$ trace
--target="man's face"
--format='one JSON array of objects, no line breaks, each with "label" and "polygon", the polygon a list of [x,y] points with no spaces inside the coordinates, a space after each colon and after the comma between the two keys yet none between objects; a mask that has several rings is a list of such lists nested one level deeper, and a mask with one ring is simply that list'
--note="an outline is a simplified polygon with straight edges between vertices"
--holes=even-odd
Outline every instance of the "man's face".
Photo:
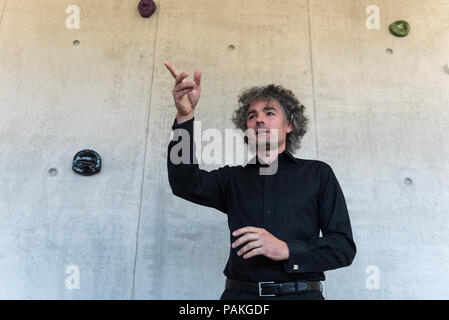
[{"label": "man's face", "polygon": [[255,139],[257,144],[259,145],[264,142],[274,145],[275,141],[270,141],[270,132],[275,138],[274,130],[277,130],[277,147],[281,153],[285,148],[285,143],[287,134],[292,131],[292,126],[288,120],[284,120],[284,116],[280,105],[278,101],[274,99],[267,101],[256,101],[249,106],[247,114],[247,129],[254,129],[256,134]]}]

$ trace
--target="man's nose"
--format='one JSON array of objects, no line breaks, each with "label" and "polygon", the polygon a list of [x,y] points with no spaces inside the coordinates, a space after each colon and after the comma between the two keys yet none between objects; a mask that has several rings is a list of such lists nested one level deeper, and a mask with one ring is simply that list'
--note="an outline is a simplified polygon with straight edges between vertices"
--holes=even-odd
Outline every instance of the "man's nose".
[{"label": "man's nose", "polygon": [[262,123],[264,123],[264,117],[263,115],[259,113],[256,117],[256,122],[257,124]]},{"label": "man's nose", "polygon": [[259,120],[256,121],[256,126],[257,128],[261,127],[265,127],[265,125],[263,121]]}]

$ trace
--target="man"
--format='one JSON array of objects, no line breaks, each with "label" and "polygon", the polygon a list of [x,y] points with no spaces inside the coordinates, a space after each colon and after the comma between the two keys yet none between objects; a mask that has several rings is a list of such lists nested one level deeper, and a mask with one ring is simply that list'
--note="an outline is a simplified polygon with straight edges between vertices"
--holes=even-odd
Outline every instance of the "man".
[{"label": "man", "polygon": [[[177,111],[173,126],[174,136],[168,147],[168,177],[174,195],[198,204],[215,208],[227,214],[231,247],[228,262],[224,271],[226,278],[226,287],[220,299],[323,299],[321,281],[325,280],[324,271],[351,265],[356,253],[349,217],[343,193],[331,167],[322,161],[295,158],[291,153],[299,147],[301,138],[305,134],[307,121],[304,115],[304,108],[290,91],[278,86],[255,87],[243,92],[239,98],[239,108],[234,112],[233,121],[237,128],[253,132],[252,141],[256,146],[255,161],[244,166],[225,166],[210,172],[200,169],[194,157],[193,134],[194,111],[201,94],[201,71],[195,70],[193,82],[186,80],[188,73],[179,73],[167,60],[163,62],[176,81],[172,92]],[[174,150],[185,152],[186,148],[178,148],[180,143],[187,144],[188,159],[176,165],[171,158]],[[261,169],[275,165],[276,169],[270,174],[261,174]],[[188,131],[188,136],[178,137],[183,129]],[[319,237],[320,229],[323,235]]]}]

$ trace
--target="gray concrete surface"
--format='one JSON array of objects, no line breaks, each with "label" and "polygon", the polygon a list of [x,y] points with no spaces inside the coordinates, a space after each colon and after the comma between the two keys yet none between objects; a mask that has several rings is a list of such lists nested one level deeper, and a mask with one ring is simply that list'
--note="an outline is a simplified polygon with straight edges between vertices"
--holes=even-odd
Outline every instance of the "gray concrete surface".
[{"label": "gray concrete surface", "polygon": [[[326,299],[449,299],[445,267],[449,262],[448,240],[449,168],[448,164],[449,76],[442,67],[449,62],[449,6],[446,0],[407,0],[395,1],[335,0],[243,1],[159,0],[156,13],[149,19],[140,18],[134,0],[61,1],[57,0],[0,0],[0,264],[0,299],[218,299],[225,281],[223,271],[229,250],[226,216],[216,210],[198,206],[173,196],[169,187],[166,169],[166,150],[175,114],[171,91],[174,82],[162,63],[166,59],[192,76],[195,69],[203,71],[201,98],[196,115],[203,128],[233,128],[230,119],[242,88],[276,82],[292,89],[306,107],[311,126],[296,157],[326,161],[333,168],[345,194],[358,253],[351,267],[326,272],[325,293]],[[71,162],[76,151],[91,147],[103,157],[102,173],[84,178],[71,172]],[[412,30],[407,38],[396,38],[389,33],[388,24],[401,18],[410,22]],[[65,25],[67,5],[79,5],[81,29],[68,30]],[[365,8],[376,4],[380,14],[380,30],[367,30]],[[79,289],[67,288],[67,267],[75,264],[79,271]],[[371,289],[370,279],[377,276],[380,286]],[[48,173],[53,167],[58,171],[54,177]],[[373,266],[380,273],[371,274]],[[202,166],[208,170],[219,166]]]}]

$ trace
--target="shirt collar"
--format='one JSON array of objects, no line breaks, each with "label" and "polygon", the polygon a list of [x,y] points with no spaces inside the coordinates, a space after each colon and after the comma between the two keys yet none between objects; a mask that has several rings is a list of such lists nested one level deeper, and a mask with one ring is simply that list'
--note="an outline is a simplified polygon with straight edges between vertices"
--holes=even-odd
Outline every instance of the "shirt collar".
[{"label": "shirt collar", "polygon": [[[298,164],[299,165],[301,164],[299,159],[296,158],[286,149],[278,155],[279,164],[280,163],[289,163],[289,162]],[[247,164],[247,166],[267,166],[269,165],[262,163],[264,162],[260,162],[259,157],[258,158],[256,154]]]}]

